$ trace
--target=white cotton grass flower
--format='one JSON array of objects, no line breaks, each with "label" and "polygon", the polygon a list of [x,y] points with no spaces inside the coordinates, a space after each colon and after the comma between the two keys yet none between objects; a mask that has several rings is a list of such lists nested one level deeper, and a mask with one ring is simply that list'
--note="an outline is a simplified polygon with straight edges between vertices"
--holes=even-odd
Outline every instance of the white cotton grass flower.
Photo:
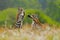
[{"label": "white cotton grass flower", "polygon": [[26,27],[23,29],[24,28],[20,29],[8,29],[1,33],[0,35],[0,39],[3,40],[3,39],[6,40],[60,40],[60,29],[58,30],[51,28],[50,28],[47,26],[46,30],[41,31],[43,30],[40,31],[36,29],[36,30],[29,29],[31,28],[29,26],[28,28]]},{"label": "white cotton grass flower", "polygon": [[2,34],[1,37],[4,38],[5,36],[6,35]]},{"label": "white cotton grass flower", "polygon": [[5,38],[6,34],[5,36],[6,31],[5,31],[1,33],[0,32],[0,37]]},{"label": "white cotton grass flower", "polygon": [[54,34],[53,40],[60,40],[60,36],[56,34],[55,36]]}]

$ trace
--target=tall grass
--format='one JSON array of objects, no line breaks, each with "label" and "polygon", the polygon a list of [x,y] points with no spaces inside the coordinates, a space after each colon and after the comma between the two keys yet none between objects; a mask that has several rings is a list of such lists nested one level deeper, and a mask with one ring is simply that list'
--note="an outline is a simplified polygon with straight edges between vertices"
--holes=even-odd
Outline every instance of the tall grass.
[{"label": "tall grass", "polygon": [[56,29],[52,28],[49,30],[39,31],[35,29],[36,30],[31,29],[30,23],[29,25],[27,24],[25,25],[24,25],[22,29],[12,29],[4,28],[0,28],[0,40],[60,40],[60,29]]}]

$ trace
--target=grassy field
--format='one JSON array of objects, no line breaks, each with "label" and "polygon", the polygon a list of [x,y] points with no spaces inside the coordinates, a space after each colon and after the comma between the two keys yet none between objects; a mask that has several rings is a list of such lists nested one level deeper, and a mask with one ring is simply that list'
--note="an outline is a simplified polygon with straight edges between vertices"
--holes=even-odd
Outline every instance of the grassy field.
[{"label": "grassy field", "polygon": [[[0,40],[60,40],[60,28],[55,28],[57,29],[53,28],[50,28],[50,30],[38,31],[40,30],[34,29],[35,30],[31,29],[31,26],[29,25],[24,25],[22,29],[17,29],[19,28],[14,29],[13,27],[13,29],[5,28],[0,28]],[[49,25],[49,27],[50,27],[50,26]]]}]

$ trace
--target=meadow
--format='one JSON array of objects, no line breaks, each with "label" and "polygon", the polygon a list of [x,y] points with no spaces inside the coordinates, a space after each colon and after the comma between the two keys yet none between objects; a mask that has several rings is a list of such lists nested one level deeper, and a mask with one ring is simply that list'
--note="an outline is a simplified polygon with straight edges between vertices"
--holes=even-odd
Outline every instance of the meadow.
[{"label": "meadow", "polygon": [[[60,40],[60,28],[54,28],[56,27],[52,28],[49,26],[51,28],[48,30],[40,31],[36,29],[32,29],[30,24],[25,24],[27,25],[24,25],[22,29],[18,28],[14,29],[15,28],[2,28],[1,26],[0,31],[0,40]],[[46,27],[48,27],[47,25]]]},{"label": "meadow", "polygon": [[[60,40],[60,0],[0,0],[0,40]],[[25,13],[23,24],[22,29],[18,28],[14,28],[14,26],[13,26],[16,22],[16,18],[18,11],[17,12],[18,8],[18,7],[22,7],[24,9]],[[37,14],[38,16],[39,21],[43,24],[45,24],[43,25],[47,28],[45,30],[35,29],[37,28],[33,29],[31,26],[32,20],[31,19],[27,17],[27,15],[31,15],[32,14]]]},{"label": "meadow", "polygon": [[[16,28],[16,29],[11,27],[14,23],[15,25],[16,20],[17,10],[17,8],[10,8],[6,9],[2,11],[0,11],[0,40],[60,40],[60,23],[54,20],[45,14],[42,10],[32,9],[26,9],[25,12],[24,23],[22,24],[24,24],[22,29],[18,28]],[[49,30],[46,29],[44,30],[32,29],[31,26],[32,20],[27,17],[28,14],[31,14],[29,15],[33,14],[37,14],[39,19],[42,24],[48,23],[47,24],[49,25],[43,25],[50,28],[48,28]]]}]

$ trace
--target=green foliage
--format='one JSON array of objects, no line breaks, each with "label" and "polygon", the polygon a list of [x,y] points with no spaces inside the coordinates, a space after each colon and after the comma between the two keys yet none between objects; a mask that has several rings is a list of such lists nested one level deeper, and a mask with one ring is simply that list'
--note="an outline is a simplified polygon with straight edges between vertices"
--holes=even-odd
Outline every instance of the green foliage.
[{"label": "green foliage", "polygon": [[[43,11],[46,11],[46,14],[54,20],[60,23],[60,0],[0,0],[0,10],[2,10],[2,9],[6,9],[6,8],[15,8],[20,6],[20,7],[23,7],[24,9],[43,9]],[[48,9],[46,10],[46,9]],[[45,9],[44,9],[45,8]],[[1,13],[1,12],[0,13]],[[2,14],[1,14],[2,15]],[[1,18],[2,18],[2,17]],[[4,18],[4,17],[3,17]],[[2,20],[2,19],[1,20]],[[43,20],[42,21],[43,21]]]},{"label": "green foliage", "polygon": [[48,3],[47,7],[48,5],[47,10],[46,12],[48,16],[49,16],[54,20],[58,21],[60,24],[60,0],[53,0],[51,1],[51,0],[46,2],[48,2],[47,5]]},{"label": "green foliage", "polygon": [[0,12],[0,25],[2,23],[3,25],[5,22],[6,21],[9,23],[7,24],[12,24],[15,20],[15,15],[16,17],[17,10],[13,8],[9,8],[7,9],[6,9]]},{"label": "green foliage", "polygon": [[40,3],[39,5],[38,0],[0,0],[0,10],[5,9],[11,7],[20,7],[18,6],[25,8],[32,8],[37,9],[38,8],[39,10],[40,6]]},{"label": "green foliage", "polygon": [[31,23],[31,19],[27,18],[27,15],[30,14],[30,15],[33,14],[37,14],[39,19],[42,23],[54,24],[58,24],[58,22],[56,22],[56,21],[52,19],[48,16],[41,10],[36,10],[38,9],[34,10],[36,9],[27,9],[26,12],[25,21],[26,23],[26,21]]},{"label": "green foliage", "polygon": [[[42,23],[55,24],[60,24],[54,20],[53,20],[48,16],[41,10],[33,9],[26,9],[25,12],[24,23],[31,23],[33,21],[31,19],[27,17],[27,15],[36,14],[37,14],[40,21]],[[0,23],[1,25],[5,23],[6,20],[8,25],[12,24],[13,25],[16,21],[17,9],[15,8],[10,8],[6,9],[2,11],[0,11]]]}]

